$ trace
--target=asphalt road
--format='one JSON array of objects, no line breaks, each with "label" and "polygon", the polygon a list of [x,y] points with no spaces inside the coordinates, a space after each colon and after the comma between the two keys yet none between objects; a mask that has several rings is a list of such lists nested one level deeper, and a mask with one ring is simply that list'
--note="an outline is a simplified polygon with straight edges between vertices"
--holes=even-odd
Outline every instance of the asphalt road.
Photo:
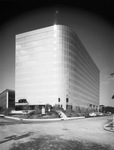
[{"label": "asphalt road", "polygon": [[14,143],[31,141],[32,139],[37,138],[41,136],[49,135],[54,136],[58,136],[66,140],[85,140],[90,142],[94,142],[103,145],[108,145],[112,147],[113,150],[114,146],[114,132],[109,132],[104,130],[103,127],[107,120],[108,119],[112,118],[112,116],[106,116],[104,117],[87,118],[83,119],[73,120],[49,123],[44,123],[28,124],[24,124],[7,120],[5,119],[0,118],[0,150],[6,150],[10,148]]}]

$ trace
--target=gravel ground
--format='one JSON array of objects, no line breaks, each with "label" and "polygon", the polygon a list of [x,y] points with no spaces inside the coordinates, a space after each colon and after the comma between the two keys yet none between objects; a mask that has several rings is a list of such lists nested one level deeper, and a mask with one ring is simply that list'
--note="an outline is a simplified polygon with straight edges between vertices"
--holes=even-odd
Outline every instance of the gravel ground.
[{"label": "gravel ground", "polygon": [[107,116],[105,117],[87,118],[85,119],[73,120],[57,122],[49,123],[25,124],[20,123],[15,121],[16,122],[9,121],[5,119],[0,119],[0,150],[25,150],[23,149],[30,150],[37,150],[35,149],[42,150],[66,150],[64,149],[73,150],[77,150],[75,149],[84,150],[91,150],[89,149],[96,150],[114,150],[114,132],[109,132],[104,130],[103,127],[104,123],[109,119],[113,117],[111,116]]}]

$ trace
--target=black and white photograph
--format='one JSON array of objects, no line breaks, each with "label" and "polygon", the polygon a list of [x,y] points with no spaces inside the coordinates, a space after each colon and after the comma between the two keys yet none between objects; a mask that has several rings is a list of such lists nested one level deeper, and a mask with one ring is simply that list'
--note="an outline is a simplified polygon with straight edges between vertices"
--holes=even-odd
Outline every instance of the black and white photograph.
[{"label": "black and white photograph", "polygon": [[101,0],[97,1],[93,0],[77,0],[73,1],[67,0],[12,0],[0,0],[0,150],[97,150],[114,150],[114,5],[113,0]]}]

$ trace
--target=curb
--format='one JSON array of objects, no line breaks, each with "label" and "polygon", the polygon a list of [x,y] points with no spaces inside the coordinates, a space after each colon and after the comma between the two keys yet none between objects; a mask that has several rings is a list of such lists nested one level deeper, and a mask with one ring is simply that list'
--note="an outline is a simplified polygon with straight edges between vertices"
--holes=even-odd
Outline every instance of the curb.
[{"label": "curb", "polygon": [[109,127],[108,128],[109,124],[105,124],[103,127],[103,129],[110,132],[114,132],[114,127]]},{"label": "curb", "polygon": [[86,117],[68,117],[64,119],[64,121],[71,120],[84,119]]},{"label": "curb", "polygon": [[62,121],[75,120],[79,119],[83,119],[86,117],[76,117],[66,118],[62,118],[48,119],[26,119],[14,117],[4,116],[4,118],[11,120],[13,120],[25,123],[31,123],[44,122],[51,122]]},{"label": "curb", "polygon": [[110,132],[114,132],[114,129],[112,129],[108,127],[103,127],[103,129]]}]

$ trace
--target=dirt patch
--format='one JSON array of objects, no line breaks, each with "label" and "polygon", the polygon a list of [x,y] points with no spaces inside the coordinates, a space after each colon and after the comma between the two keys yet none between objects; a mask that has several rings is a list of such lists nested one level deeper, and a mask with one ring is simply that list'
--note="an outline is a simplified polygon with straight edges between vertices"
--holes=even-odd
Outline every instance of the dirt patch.
[{"label": "dirt patch", "polygon": [[46,135],[48,136],[42,136],[36,139],[31,139],[33,140],[25,143],[14,143],[10,149],[8,150],[26,150],[24,149],[29,150],[77,150],[75,149],[80,150],[112,150],[112,148],[108,145],[102,145],[91,142],[75,140],[67,140],[63,139],[58,136],[52,136]]}]

